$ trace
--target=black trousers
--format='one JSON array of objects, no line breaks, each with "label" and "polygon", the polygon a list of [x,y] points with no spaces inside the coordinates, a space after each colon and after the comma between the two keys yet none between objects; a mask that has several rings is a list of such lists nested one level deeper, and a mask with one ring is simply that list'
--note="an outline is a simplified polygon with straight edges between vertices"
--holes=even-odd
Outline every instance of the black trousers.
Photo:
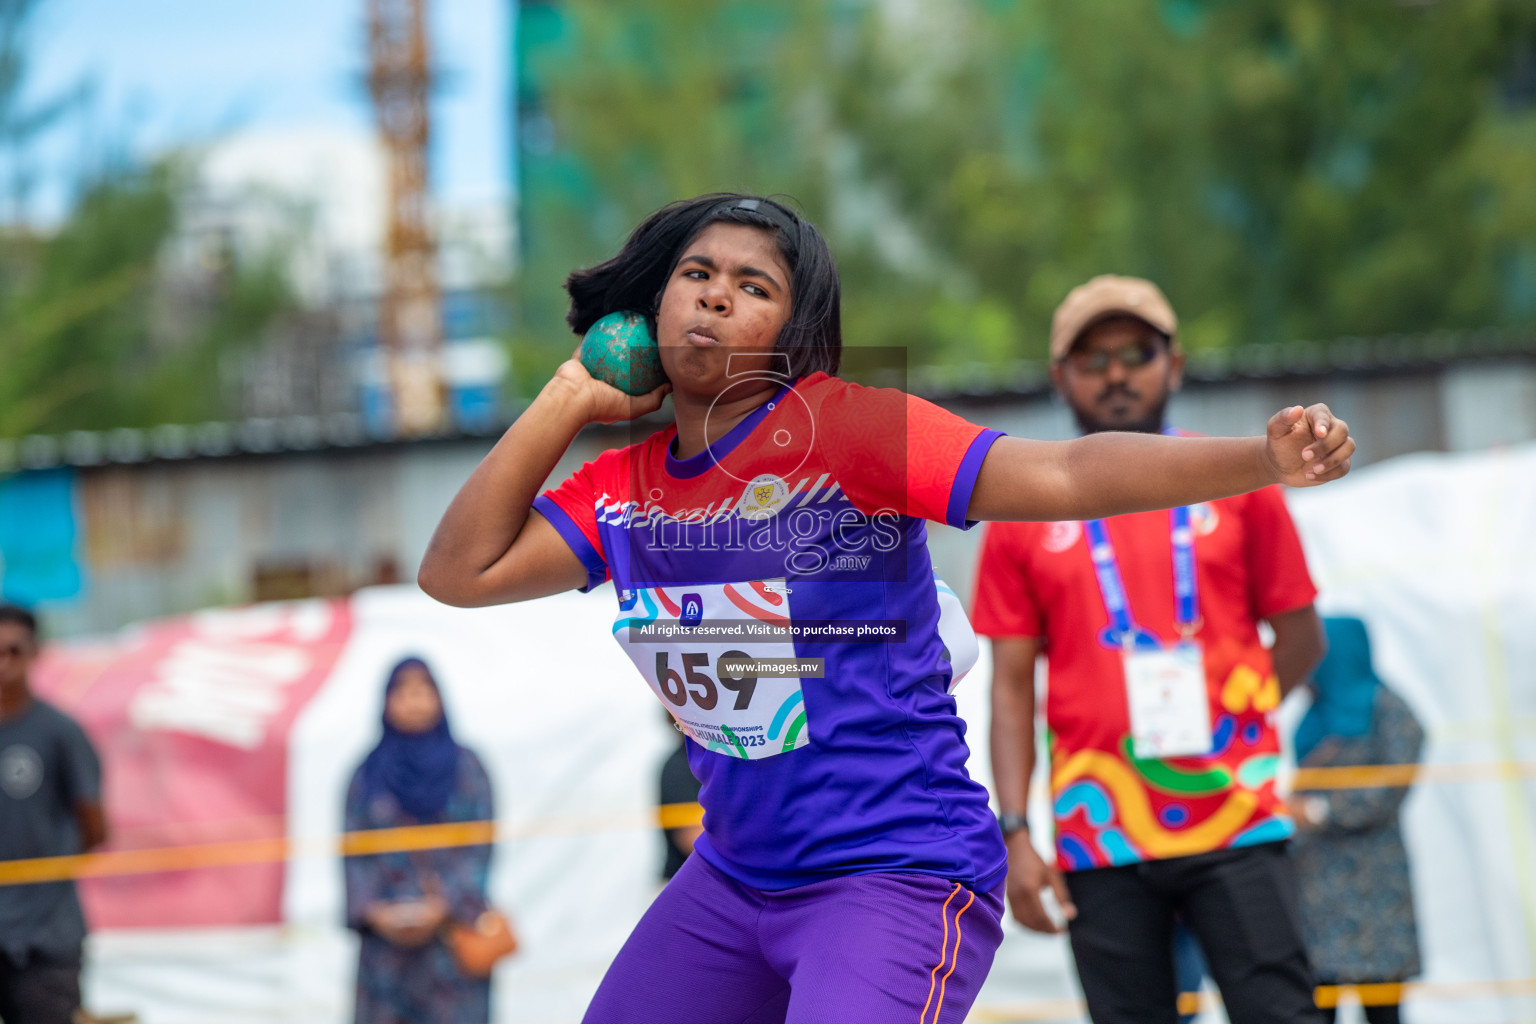
[{"label": "black trousers", "polygon": [[41,959],[34,956],[23,966],[18,966],[0,952],[0,1020],[7,1024],[72,1024],[74,1014],[81,1004],[79,981],[81,966],[79,961]]},{"label": "black trousers", "polygon": [[1198,938],[1232,1024],[1323,1024],[1325,1018],[1315,1004],[1313,975],[1304,948],[1295,875],[1284,843],[1269,844],[1125,866],[1068,872],[1066,879],[1079,916],[1070,924],[1070,940],[1093,1024],[1175,1024],[1177,993],[1171,946],[1176,912]]},{"label": "black trousers", "polygon": [[[1400,1024],[1399,1004],[1381,1004],[1363,1007],[1367,1024]],[[1335,1008],[1329,1008],[1324,1011],[1327,1024],[1334,1024],[1337,1012]]]}]

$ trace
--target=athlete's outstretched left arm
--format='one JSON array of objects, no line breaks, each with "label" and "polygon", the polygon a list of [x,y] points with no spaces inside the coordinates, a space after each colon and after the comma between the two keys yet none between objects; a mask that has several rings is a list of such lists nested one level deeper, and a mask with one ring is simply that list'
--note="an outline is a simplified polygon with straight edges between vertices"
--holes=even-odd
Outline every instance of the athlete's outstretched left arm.
[{"label": "athlete's outstretched left arm", "polygon": [[1327,482],[1347,474],[1356,445],[1345,423],[1322,404],[1284,409],[1269,420],[1266,436],[1246,438],[1193,438],[1118,432],[1094,434],[1061,443],[1003,437],[991,446],[978,476],[966,517],[972,520],[1081,520],[1196,503],[1249,492],[1278,482],[1301,488]]}]

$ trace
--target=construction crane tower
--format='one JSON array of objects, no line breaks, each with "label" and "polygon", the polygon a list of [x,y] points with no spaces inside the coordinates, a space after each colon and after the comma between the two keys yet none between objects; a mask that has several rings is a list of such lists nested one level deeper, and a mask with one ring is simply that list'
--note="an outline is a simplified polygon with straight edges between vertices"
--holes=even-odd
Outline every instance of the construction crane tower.
[{"label": "construction crane tower", "polygon": [[367,0],[370,55],[369,85],[378,129],[386,154],[388,204],[377,336],[386,356],[396,429],[405,436],[434,433],[444,427],[446,402],[442,365],[442,329],[435,243],[429,200],[428,155],[431,66],[424,0]]}]

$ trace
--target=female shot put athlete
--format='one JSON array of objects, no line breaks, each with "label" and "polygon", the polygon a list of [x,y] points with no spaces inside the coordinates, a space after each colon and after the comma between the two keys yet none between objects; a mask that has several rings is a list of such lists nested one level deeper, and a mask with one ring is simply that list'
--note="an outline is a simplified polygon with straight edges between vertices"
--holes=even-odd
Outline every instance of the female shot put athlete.
[{"label": "female shot put athlete", "polygon": [[[984,789],[967,777],[964,727],[948,690],[955,671],[939,629],[943,585],[936,586],[926,545],[926,522],[1087,519],[1205,501],[1281,482],[1304,487],[1343,476],[1355,445],[1345,424],[1321,405],[1278,412],[1263,437],[1224,440],[1101,433],[1057,444],[1004,437],[896,390],[866,388],[840,380],[840,285],[833,260],[819,231],[786,207],[765,198],[717,194],[673,204],[647,218],[610,262],[571,275],[569,324],[579,333],[609,311],[639,311],[651,318],[669,384],[633,399],[567,361],[476,470],[444,514],[419,572],[423,590],[448,604],[479,607],[614,582],[620,602],[612,631],[685,733],[706,813],[695,853],[645,915],[603,980],[585,1019],[603,1024],[673,1024],[961,1022],[1000,943],[1005,850]],[[637,444],[604,453],[542,496],[545,480],[581,427],[653,413],[671,391],[676,422]]]}]

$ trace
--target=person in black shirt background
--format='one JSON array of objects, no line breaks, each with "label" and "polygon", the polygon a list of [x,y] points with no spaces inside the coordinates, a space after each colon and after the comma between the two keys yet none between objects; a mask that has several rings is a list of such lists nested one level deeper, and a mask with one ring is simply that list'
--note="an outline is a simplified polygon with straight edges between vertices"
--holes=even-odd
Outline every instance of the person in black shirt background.
[{"label": "person in black shirt background", "polygon": [[[29,611],[13,605],[0,605],[0,862],[77,854],[102,844],[107,835],[101,804],[101,774],[98,756],[81,727],[62,712],[32,695],[29,674],[38,653],[37,621]],[[9,1024],[70,1024],[81,1003],[79,979],[86,926],[73,880],[0,886],[0,1019]]]}]

